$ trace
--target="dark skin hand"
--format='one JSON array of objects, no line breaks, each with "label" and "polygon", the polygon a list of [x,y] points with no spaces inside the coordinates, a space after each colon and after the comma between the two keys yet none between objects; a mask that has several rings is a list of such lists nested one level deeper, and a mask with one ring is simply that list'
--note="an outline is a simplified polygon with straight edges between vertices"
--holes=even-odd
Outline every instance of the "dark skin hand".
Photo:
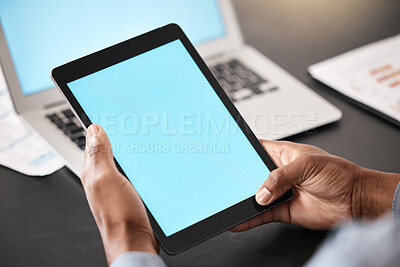
[{"label": "dark skin hand", "polygon": [[[293,199],[242,224],[235,227],[230,231],[243,231],[261,224],[276,221],[298,225],[306,228],[319,230],[328,229],[344,220],[353,219],[373,219],[391,210],[391,205],[394,192],[400,180],[400,175],[380,172],[363,168],[353,163],[330,154],[316,147],[288,142],[261,141],[265,148],[279,168],[271,172],[268,178],[257,192],[256,199],[262,206],[272,202],[292,187],[295,193]],[[114,162],[110,142],[104,130],[99,125],[91,125],[88,129],[84,164],[81,178],[88,202],[100,232],[109,265],[121,254],[131,251],[139,251],[158,254],[159,246],[153,234],[143,203],[132,185],[117,169]]]},{"label": "dark skin hand", "polygon": [[375,171],[364,168],[344,159],[330,154],[316,147],[288,142],[277,142],[261,140],[262,144],[276,164],[278,168],[270,173],[268,178],[259,189],[256,195],[257,202],[262,205],[266,205],[274,201],[291,187],[294,191],[294,196],[292,200],[281,205],[231,229],[231,231],[243,231],[268,222],[280,222],[297,225],[310,229],[319,230],[326,230],[346,220],[367,220],[374,219],[391,210],[393,196],[397,185],[400,181],[400,175]]},{"label": "dark skin hand", "polygon": [[149,223],[149,220],[143,204],[138,194],[130,182],[118,171],[114,162],[110,142],[104,130],[99,125],[91,125],[88,129],[84,163],[81,178],[88,202],[101,235],[105,249],[107,259],[109,264],[120,255],[126,252],[133,251],[139,251],[158,254],[159,247]]}]

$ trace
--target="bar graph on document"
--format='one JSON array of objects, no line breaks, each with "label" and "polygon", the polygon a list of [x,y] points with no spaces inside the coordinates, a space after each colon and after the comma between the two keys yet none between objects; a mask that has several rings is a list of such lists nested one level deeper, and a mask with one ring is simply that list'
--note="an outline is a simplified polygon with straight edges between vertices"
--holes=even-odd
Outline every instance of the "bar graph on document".
[{"label": "bar graph on document", "polygon": [[385,114],[400,122],[400,35],[398,35],[351,51],[308,67],[310,74],[315,78],[344,94]]}]

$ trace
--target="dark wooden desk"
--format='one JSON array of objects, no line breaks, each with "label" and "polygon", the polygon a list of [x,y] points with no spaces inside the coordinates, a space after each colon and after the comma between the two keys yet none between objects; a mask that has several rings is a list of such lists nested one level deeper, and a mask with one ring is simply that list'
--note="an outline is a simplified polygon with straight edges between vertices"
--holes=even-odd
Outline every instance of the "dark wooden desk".
[{"label": "dark wooden desk", "polygon": [[[387,171],[400,172],[400,129],[373,115],[356,107],[349,100],[327,87],[310,78],[306,71],[308,65],[371,42],[400,33],[400,2],[395,0],[320,1],[316,0],[295,1],[291,0],[236,0],[235,4],[246,41],[251,44],[342,110],[344,115],[341,121],[328,126],[318,128],[315,132],[302,134],[289,138],[290,140],[316,145],[334,154],[342,156],[366,167]],[[52,265],[59,266],[104,266],[106,262],[99,234],[89,210],[79,180],[65,168],[48,177],[38,178],[22,175],[0,166],[0,266]],[[305,230],[297,227],[279,224],[269,224],[241,234],[224,233],[177,256],[173,257],[160,253],[169,266],[298,266],[308,260],[326,233]],[[289,246],[283,246],[284,241],[288,241]]]}]

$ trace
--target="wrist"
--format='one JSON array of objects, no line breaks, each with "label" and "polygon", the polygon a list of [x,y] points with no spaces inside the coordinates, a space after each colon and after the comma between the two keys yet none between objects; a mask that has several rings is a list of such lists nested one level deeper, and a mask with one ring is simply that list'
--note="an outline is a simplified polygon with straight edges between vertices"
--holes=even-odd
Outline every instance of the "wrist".
[{"label": "wrist", "polygon": [[103,230],[101,234],[108,262],[111,264],[116,258],[125,253],[130,252],[144,252],[158,255],[158,244],[152,232],[147,229],[140,230],[136,229],[131,229],[134,228],[126,224],[122,224],[119,226],[115,226]]},{"label": "wrist", "polygon": [[355,172],[352,199],[352,211],[353,219],[358,220],[369,220],[377,218],[385,213],[389,212],[391,210],[392,206],[393,197],[398,184],[400,181],[400,175],[398,174],[381,172],[365,168],[358,166]]}]

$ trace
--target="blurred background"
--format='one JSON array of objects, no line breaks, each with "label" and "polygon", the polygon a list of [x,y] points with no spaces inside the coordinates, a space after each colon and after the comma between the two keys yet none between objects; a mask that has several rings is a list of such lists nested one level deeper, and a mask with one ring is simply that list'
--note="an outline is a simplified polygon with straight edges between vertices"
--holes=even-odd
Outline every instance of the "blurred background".
[{"label": "blurred background", "polygon": [[[400,33],[400,1],[396,0],[339,0],[335,1],[319,0],[233,0],[234,5],[246,42],[250,44],[341,110],[344,114],[340,121],[285,139],[314,145],[366,167],[389,172],[400,172],[400,128],[376,115],[349,98],[344,96],[331,88],[315,80],[307,72],[307,66],[356,48]],[[19,174],[5,167],[0,167],[0,266],[37,266],[41,265],[72,266],[106,266],[106,261],[99,234],[89,210],[79,180],[65,167],[51,175],[44,177],[30,177]],[[176,256],[160,253],[168,266],[300,266],[306,262],[326,236],[326,232],[310,231],[298,227],[272,223],[238,234],[226,232]]]}]

